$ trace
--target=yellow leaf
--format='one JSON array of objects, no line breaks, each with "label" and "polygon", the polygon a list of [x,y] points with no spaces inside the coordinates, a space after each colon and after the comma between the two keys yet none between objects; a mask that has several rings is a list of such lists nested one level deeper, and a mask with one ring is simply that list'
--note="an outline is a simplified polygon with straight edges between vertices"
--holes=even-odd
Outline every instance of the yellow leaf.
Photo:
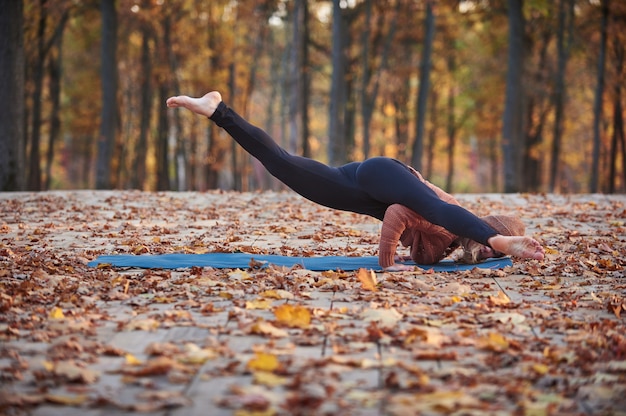
[{"label": "yellow leaf", "polygon": [[282,324],[289,326],[289,327],[306,328],[310,325],[311,319],[311,312],[306,308],[299,305],[283,304],[274,309],[274,313],[277,320]]},{"label": "yellow leaf", "polygon": [[503,291],[499,291],[497,295],[498,296],[489,296],[489,298],[490,302],[494,305],[505,305],[509,303],[510,303],[510,299]]},{"label": "yellow leaf", "polygon": [[492,332],[477,339],[476,344],[479,349],[492,350],[490,351],[501,352],[507,350],[509,347],[509,342],[504,336],[499,333]]},{"label": "yellow leaf", "polygon": [[65,317],[63,312],[61,308],[57,307],[55,307],[50,311],[49,316],[49,318],[52,319],[64,319]]},{"label": "yellow leaf", "polygon": [[544,249],[546,254],[559,254],[558,250],[555,249],[550,247],[545,247]]},{"label": "yellow leaf", "polygon": [[456,296],[452,296],[451,300],[453,304],[454,303],[458,303],[462,301],[462,298],[458,296],[454,295]]},{"label": "yellow leaf", "polygon": [[360,268],[357,272],[357,276],[361,283],[364,290],[373,291],[377,291],[377,281],[375,273],[371,270],[368,271],[364,268]]},{"label": "yellow leaf", "polygon": [[256,371],[253,375],[255,383],[269,387],[275,387],[285,385],[287,382],[287,378],[277,375],[271,372],[265,371]]},{"label": "yellow leaf", "polygon": [[126,364],[131,365],[137,366],[142,364],[143,362],[137,358],[133,355],[129,353],[125,355],[125,358]]},{"label": "yellow leaf", "polygon": [[258,309],[265,310],[270,308],[272,304],[271,300],[265,299],[258,299],[256,300],[250,301],[246,301],[245,308],[248,309]]},{"label": "yellow leaf", "polygon": [[261,371],[272,372],[278,369],[280,365],[280,363],[278,359],[275,355],[262,352],[256,352],[255,357],[250,360],[247,364],[248,369],[255,371]]},{"label": "yellow leaf", "polygon": [[144,245],[138,245],[132,248],[132,253],[137,255],[140,254],[148,253],[149,251],[149,249]]},{"label": "yellow leaf", "polygon": [[43,361],[42,364],[44,368],[48,371],[52,372],[53,371],[55,366],[53,362],[47,361]]},{"label": "yellow leaf", "polygon": [[547,365],[539,363],[535,363],[532,367],[532,368],[537,374],[541,375],[545,375],[549,371],[549,367]]}]

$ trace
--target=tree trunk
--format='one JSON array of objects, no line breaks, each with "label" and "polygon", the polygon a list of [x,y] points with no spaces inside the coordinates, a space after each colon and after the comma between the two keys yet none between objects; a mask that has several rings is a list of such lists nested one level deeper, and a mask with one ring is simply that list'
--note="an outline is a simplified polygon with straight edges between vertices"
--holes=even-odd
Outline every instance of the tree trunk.
[{"label": "tree trunk", "polygon": [[[446,178],[445,190],[448,192],[452,192],[455,169],[454,156],[456,144],[456,135],[457,129],[455,115],[455,92],[456,86],[453,80],[451,81],[448,89],[447,104],[447,120],[448,152],[448,170]],[[456,62],[455,49],[451,47],[450,54],[447,60],[448,73],[453,77],[456,71]]]},{"label": "tree trunk", "polygon": [[431,110],[429,113],[430,117],[430,128],[427,136],[428,140],[425,144],[426,151],[425,152],[425,164],[423,169],[424,177],[430,180],[432,179],[434,170],[435,144],[437,133],[437,113],[436,109],[439,96],[437,92],[434,89],[429,95],[430,106]]},{"label": "tree trunk", "polygon": [[117,57],[116,53],[117,45],[117,18],[115,0],[101,0],[102,26],[101,67],[102,97],[102,106],[100,132],[98,140],[98,150],[96,172],[96,189],[102,189],[111,188],[111,162],[115,141],[117,122]]},{"label": "tree trunk", "polygon": [[[308,153],[308,127],[302,124],[304,121],[309,122],[303,114],[304,110],[305,75],[306,71],[305,64],[306,39],[307,35],[306,30],[307,0],[295,0],[292,19],[292,46],[290,52],[290,57],[289,92],[290,96],[289,109],[289,133],[288,150],[292,153],[297,153],[299,143],[302,143],[304,152],[306,147]],[[304,134],[305,128],[307,132],[305,137]]]},{"label": "tree trunk", "polygon": [[622,173],[623,177],[622,188],[626,182],[626,161],[624,158],[626,155],[626,150],[624,147],[624,129],[621,81],[622,83],[624,73],[623,69],[624,67],[625,49],[622,43],[615,39],[613,43],[614,45],[615,69],[615,82],[613,90],[613,131],[610,155],[611,155],[609,177],[608,176],[609,193],[613,193],[616,191],[618,147],[621,145],[622,157]]},{"label": "tree trunk", "polygon": [[600,127],[602,116],[602,98],[604,90],[605,76],[606,47],[607,41],[607,33],[609,10],[609,0],[601,0],[601,11],[602,15],[600,28],[601,32],[600,49],[598,59],[598,65],[597,80],[593,110],[593,140],[592,163],[589,190],[592,194],[598,192],[599,178],[599,168],[601,144],[601,137]]},{"label": "tree trunk", "polygon": [[377,99],[380,85],[380,81],[383,73],[388,66],[389,59],[389,55],[397,27],[397,19],[401,2],[397,2],[394,14],[388,25],[384,25],[385,13],[379,12],[379,20],[375,26],[379,28],[387,26],[388,30],[385,36],[373,36],[377,39],[383,40],[382,44],[373,43],[373,47],[381,51],[372,53],[370,51],[371,36],[372,0],[368,0],[366,4],[366,21],[362,36],[362,49],[361,65],[363,74],[360,89],[360,100],[362,117],[363,153],[365,158],[369,158],[371,145],[370,140],[370,128]]},{"label": "tree trunk", "polygon": [[[170,114],[174,111],[168,110],[164,104],[172,91],[170,77],[175,75],[170,73],[170,75],[162,75],[159,79],[158,92],[159,96],[158,117],[157,142],[156,149],[156,162],[157,190],[163,191],[172,189],[170,171],[169,141],[170,131]],[[159,45],[159,59],[163,62],[168,62],[172,47],[171,40],[171,18],[169,13],[165,11],[161,24],[163,33]]]},{"label": "tree trunk", "polygon": [[309,121],[310,87],[310,78],[309,74],[310,70],[309,53],[308,49],[310,40],[309,17],[309,11],[308,0],[304,0],[301,12],[302,15],[301,20],[302,33],[301,34],[302,44],[299,82],[300,98],[299,106],[300,110],[300,126],[301,130],[300,139],[302,150],[301,154],[305,157],[311,157],[311,151],[309,141],[310,132]]},{"label": "tree trunk", "polygon": [[[554,119],[553,139],[550,158],[549,189],[551,193],[555,191],[559,175],[559,161],[561,149],[561,143],[563,132],[563,120],[566,90],[565,81],[566,67],[569,56],[569,50],[571,43],[573,27],[574,13],[574,0],[559,0],[557,42],[557,71],[555,77],[554,106],[555,110]],[[565,36],[566,24],[568,34],[566,46],[565,42]],[[567,15],[565,8],[566,2],[568,5]]]},{"label": "tree trunk", "polygon": [[[541,155],[540,148],[543,141],[543,134],[550,107],[549,103],[540,96],[536,94],[529,94],[526,104],[525,112],[526,116],[525,130],[522,166],[523,172],[519,177],[520,190],[534,192],[538,192],[542,183]],[[543,30],[539,37],[539,58],[538,67],[535,71],[533,76],[534,84],[538,88],[547,82],[544,78],[543,74],[547,72],[548,55],[548,48],[552,35],[551,30]]]},{"label": "tree trunk", "polygon": [[39,16],[37,28],[37,53],[35,59],[33,73],[34,86],[32,98],[32,120],[30,146],[28,177],[28,189],[34,191],[41,191],[41,169],[40,150],[41,136],[42,114],[42,101],[43,89],[44,69],[46,56],[45,45],[45,38],[48,14],[47,0],[39,0]]},{"label": "tree trunk", "polygon": [[426,13],[424,21],[425,31],[425,35],[423,45],[423,49],[420,66],[419,84],[416,110],[415,137],[413,145],[411,163],[414,168],[419,171],[422,167],[422,158],[424,139],[424,133],[426,117],[427,105],[430,83],[431,59],[434,38],[435,22],[431,1],[426,1]]},{"label": "tree trunk", "polygon": [[[410,77],[407,76],[398,81],[400,85],[392,91],[392,100],[395,112],[395,118],[394,123],[396,140],[396,144],[398,151],[398,159],[409,164],[408,150],[409,134],[409,122],[410,118],[408,109],[409,105],[411,85]],[[412,45],[409,44],[409,40],[404,39],[402,50],[404,53],[404,62],[408,63],[412,61]]]},{"label": "tree trunk", "polygon": [[50,54],[48,67],[49,79],[49,92],[52,105],[50,116],[50,128],[45,171],[45,188],[50,189],[52,182],[52,168],[54,157],[54,152],[55,146],[59,138],[61,131],[60,109],[61,89],[62,63],[62,56],[63,32],[60,32],[55,41],[56,50]]},{"label": "tree trunk", "polygon": [[331,54],[332,66],[331,84],[328,133],[329,140],[328,149],[328,159],[330,165],[338,165],[344,163],[347,159],[347,151],[345,131],[345,120],[343,116],[346,107],[346,66],[345,47],[346,41],[345,26],[342,8],[340,6],[341,0],[333,0],[332,25],[332,50]]},{"label": "tree trunk", "polygon": [[0,0],[1,11],[0,16],[0,59],[3,69],[0,73],[0,191],[19,191],[24,190],[24,68],[23,0]]},{"label": "tree trunk", "polygon": [[139,136],[134,153],[134,160],[133,167],[134,173],[131,180],[132,187],[138,189],[143,190],[145,186],[146,176],[146,165],[148,134],[150,126],[152,110],[152,86],[151,82],[152,74],[152,61],[150,44],[152,36],[151,32],[146,23],[141,23],[145,26],[142,29],[142,39],[140,61],[140,65],[141,69],[140,74],[140,126]]},{"label": "tree trunk", "polygon": [[502,140],[504,179],[504,192],[510,193],[520,191],[521,167],[521,160],[524,138],[522,113],[523,109],[523,95],[522,80],[524,60],[524,48],[523,43],[524,29],[523,0],[509,0],[508,5],[509,34],[508,63],[506,79],[505,107],[503,116],[502,135]]}]

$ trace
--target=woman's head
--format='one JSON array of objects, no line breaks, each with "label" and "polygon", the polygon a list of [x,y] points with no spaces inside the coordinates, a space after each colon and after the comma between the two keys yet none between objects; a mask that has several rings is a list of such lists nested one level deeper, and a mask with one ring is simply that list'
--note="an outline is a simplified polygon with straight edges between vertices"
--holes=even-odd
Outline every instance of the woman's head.
[{"label": "woman's head", "polygon": [[[488,224],[499,234],[507,236],[520,236],[525,234],[525,227],[522,221],[515,217],[503,215],[489,215],[481,218]],[[502,253],[495,252],[489,247],[467,238],[464,238],[460,240],[464,250],[462,261],[469,264],[475,264],[484,259],[491,257],[503,257]]]}]

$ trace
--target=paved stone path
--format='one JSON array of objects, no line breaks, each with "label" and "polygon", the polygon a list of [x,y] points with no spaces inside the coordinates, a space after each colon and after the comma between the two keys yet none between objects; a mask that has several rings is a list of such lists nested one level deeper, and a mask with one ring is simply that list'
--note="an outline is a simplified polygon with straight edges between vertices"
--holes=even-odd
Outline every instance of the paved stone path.
[{"label": "paved stone path", "polygon": [[519,261],[506,270],[434,274],[425,272],[379,273],[377,291],[366,290],[356,273],[275,268],[236,270],[118,270],[86,267],[86,263],[100,254],[228,251],[259,252],[288,255],[376,255],[379,221],[318,207],[291,193],[162,193],[82,191],[0,194],[0,413],[41,415],[100,415],[141,413],[159,415],[216,415],[325,414],[333,415],[478,414],[626,414],[626,340],[621,306],[625,300],[626,196],[582,195],[458,195],[462,203],[478,213],[517,213],[525,219],[529,232],[541,240],[548,252],[545,262]]}]

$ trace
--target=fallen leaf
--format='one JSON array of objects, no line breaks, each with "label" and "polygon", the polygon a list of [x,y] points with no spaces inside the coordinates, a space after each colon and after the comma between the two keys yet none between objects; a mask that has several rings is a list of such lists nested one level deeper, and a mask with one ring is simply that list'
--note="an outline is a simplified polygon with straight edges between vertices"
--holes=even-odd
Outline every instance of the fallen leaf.
[{"label": "fallen leaf", "polygon": [[360,268],[357,272],[357,276],[362,285],[362,289],[369,291],[374,291],[374,292],[378,291],[377,287],[377,283],[376,274],[372,270],[368,270],[364,268]]},{"label": "fallen leaf", "polygon": [[57,307],[55,307],[50,311],[49,316],[50,317],[48,318],[57,320],[60,319],[64,319],[65,317],[63,312],[61,308]]},{"label": "fallen leaf", "polygon": [[391,328],[395,326],[404,316],[394,308],[390,308],[388,309],[368,309],[364,310],[361,314],[361,319],[366,322],[377,322],[381,328]]},{"label": "fallen leaf", "polygon": [[54,394],[45,394],[45,400],[52,403],[71,406],[80,405],[86,403],[89,399],[87,395],[74,395],[68,396],[70,395]]},{"label": "fallen leaf", "polygon": [[476,340],[476,344],[477,348],[497,352],[503,352],[509,348],[509,342],[502,334],[495,332],[491,332],[487,334],[482,336],[481,336]]},{"label": "fallen leaf", "polygon": [[289,327],[306,328],[310,325],[311,319],[311,313],[307,308],[299,305],[284,304],[275,308],[274,311],[275,316],[278,322]]},{"label": "fallen leaf", "polygon": [[270,323],[266,321],[261,320],[261,321],[256,322],[250,327],[250,332],[254,334],[267,335],[279,338],[288,336],[288,332],[282,329],[278,328],[274,326]]},{"label": "fallen leaf", "polygon": [[133,366],[141,365],[143,362],[135,357],[135,356],[129,353],[125,355],[125,363],[132,366],[135,365]]},{"label": "fallen leaf", "polygon": [[151,318],[144,319],[140,319],[132,320],[125,325],[125,330],[131,331],[135,330],[152,331],[158,328],[160,325],[159,321]]},{"label": "fallen leaf", "polygon": [[404,345],[407,346],[413,344],[421,345],[425,344],[430,346],[439,347],[443,345],[444,343],[449,341],[448,337],[444,335],[440,329],[431,327],[423,326],[425,327],[411,327],[404,338]]},{"label": "fallen leaf", "polygon": [[276,370],[280,367],[280,363],[278,359],[275,355],[262,352],[256,352],[254,357],[247,362],[247,368],[253,371],[261,371],[272,372]]},{"label": "fallen leaf", "polygon": [[268,371],[255,371],[253,374],[254,383],[262,385],[269,387],[274,387],[286,385],[288,381],[287,377],[280,376]]},{"label": "fallen leaf", "polygon": [[184,363],[191,364],[202,364],[209,360],[215,359],[218,355],[216,351],[210,348],[202,348],[197,345],[193,343],[186,343],[184,349],[185,347],[185,354],[179,358],[179,361]]},{"label": "fallen leaf", "polygon": [[294,299],[294,295],[291,293],[285,290],[279,289],[275,290],[267,290],[260,293],[260,296],[263,297],[275,299],[287,299],[289,300]]},{"label": "fallen leaf", "polygon": [[177,367],[176,362],[171,358],[163,356],[160,356],[147,361],[142,366],[129,366],[121,369],[120,372],[123,374],[139,377],[163,375],[168,374],[172,369]]},{"label": "fallen leaf", "polygon": [[272,305],[272,301],[271,301],[267,299],[258,299],[256,300],[250,301],[246,301],[245,306],[246,309],[253,310],[255,309],[264,310],[270,309]]},{"label": "fallen leaf", "polygon": [[99,374],[97,371],[82,367],[79,366],[72,361],[61,361],[54,364],[54,373],[58,376],[62,377],[68,381],[89,384],[91,384],[98,380]]},{"label": "fallen leaf", "polygon": [[497,305],[497,306],[509,304],[510,303],[510,299],[503,291],[499,291],[497,295],[495,297],[493,296],[489,296],[489,302],[493,305]]}]

